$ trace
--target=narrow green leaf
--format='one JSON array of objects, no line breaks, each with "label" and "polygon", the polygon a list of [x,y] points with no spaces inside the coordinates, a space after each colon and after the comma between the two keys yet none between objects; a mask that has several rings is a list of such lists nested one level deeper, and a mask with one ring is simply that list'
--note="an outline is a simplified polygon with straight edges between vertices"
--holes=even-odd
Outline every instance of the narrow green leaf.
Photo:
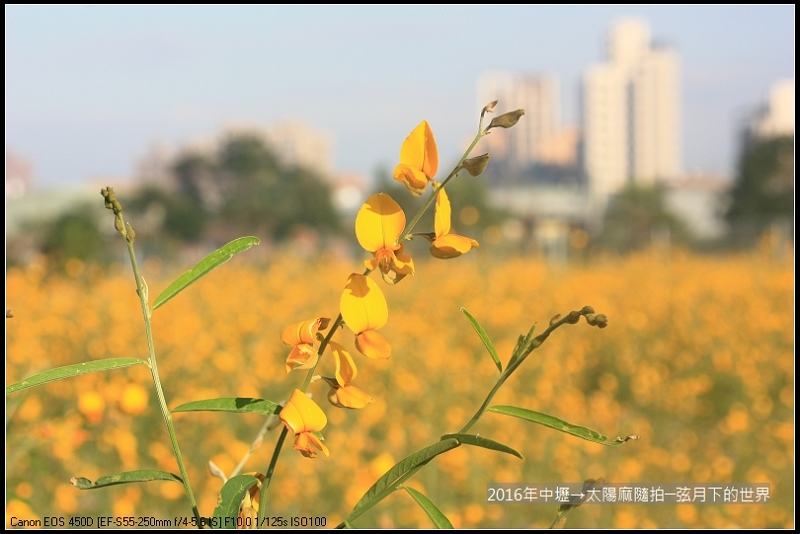
[{"label": "narrow green leaf", "polygon": [[423,494],[416,490],[407,486],[403,487],[427,514],[437,528],[454,529],[453,525],[440,509]]},{"label": "narrow green leaf", "polygon": [[474,317],[463,307],[460,310],[471,324],[480,338],[483,342],[499,371],[502,372],[502,365],[498,354],[492,342],[484,330]]},{"label": "narrow green leaf", "polygon": [[516,417],[552,428],[575,436],[589,441],[611,446],[620,445],[630,440],[638,439],[637,435],[630,435],[624,438],[618,437],[613,440],[602,434],[586,427],[572,424],[550,415],[522,408],[511,406],[491,406],[487,411]]},{"label": "narrow green leaf", "polygon": [[178,412],[201,411],[217,411],[239,413],[254,413],[262,415],[269,415],[276,414],[281,411],[281,406],[271,401],[262,399],[250,398],[218,398],[205,400],[194,401],[180,405],[172,410],[173,413]]},{"label": "narrow green leaf", "polygon": [[355,529],[355,527],[349,522],[345,520],[341,524],[336,527],[338,529]]},{"label": "narrow green leaf", "polygon": [[123,368],[135,365],[148,363],[144,360],[135,358],[110,358],[59,367],[34,375],[22,381],[10,385],[6,387],[6,393],[7,395],[18,391],[50,382],[94,372]]},{"label": "narrow green leaf", "polygon": [[254,476],[250,475],[238,475],[228,480],[224,485],[221,490],[218,503],[214,510],[213,517],[219,521],[213,521],[214,528],[231,528],[231,526],[236,526],[241,503],[247,491],[254,485],[258,483],[258,479]]},{"label": "narrow green leaf", "polygon": [[259,245],[259,239],[255,237],[242,237],[234,240],[213,252],[179,277],[166,288],[155,300],[151,310],[155,310],[170,300],[187,287],[209,272],[223,264],[229,260],[235,255],[245,251],[255,245]]},{"label": "narrow green leaf", "polygon": [[69,480],[71,484],[81,490],[88,490],[130,483],[147,482],[157,480],[172,481],[183,484],[182,479],[176,475],[168,472],[157,470],[136,470],[115,475],[101,477],[94,484],[91,480],[81,477],[73,477]]},{"label": "narrow green leaf", "polygon": [[442,439],[447,439],[452,438],[457,439],[460,443],[470,445],[476,446],[507,453],[522,459],[524,459],[521,453],[510,447],[499,442],[483,437],[477,435],[457,433],[458,434],[447,434],[442,436]]},{"label": "narrow green leaf", "polygon": [[419,468],[436,456],[461,445],[456,439],[446,439],[438,442],[414,453],[403,459],[390,469],[387,473],[380,477],[358,502],[349,516],[346,520],[351,522],[356,517],[379,502],[394,491]]}]

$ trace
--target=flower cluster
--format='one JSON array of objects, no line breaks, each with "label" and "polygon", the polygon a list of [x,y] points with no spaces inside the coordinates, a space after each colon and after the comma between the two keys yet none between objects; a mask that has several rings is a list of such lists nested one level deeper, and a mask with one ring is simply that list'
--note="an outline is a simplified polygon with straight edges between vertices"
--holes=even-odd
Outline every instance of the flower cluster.
[{"label": "flower cluster", "polygon": [[[300,322],[283,330],[281,340],[292,348],[285,364],[286,371],[308,369],[313,373],[324,350],[329,348],[335,364],[334,376],[319,376],[329,387],[328,400],[333,406],[351,409],[361,409],[373,401],[369,394],[352,384],[359,372],[353,357],[343,345],[332,340],[334,330],[343,324],[355,334],[354,346],[363,355],[371,359],[390,358],[392,347],[379,331],[388,321],[388,309],[385,297],[370,273],[377,272],[387,284],[396,284],[415,271],[414,262],[405,249],[404,240],[419,236],[429,239],[431,256],[441,259],[455,258],[479,246],[477,240],[451,233],[451,207],[445,188],[447,181],[463,168],[473,175],[476,164],[485,167],[488,155],[481,156],[478,164],[468,160],[461,164],[442,183],[433,180],[438,170],[438,149],[431,129],[426,121],[422,121],[402,143],[399,162],[392,175],[415,196],[422,195],[431,183],[431,196],[423,211],[435,201],[434,232],[413,235],[399,204],[386,193],[377,193],[369,197],[359,210],[355,220],[355,232],[358,243],[373,256],[364,262],[366,272],[349,274],[341,298],[339,316],[326,336],[321,333],[329,327],[330,318],[321,317]],[[281,420],[295,436],[295,448],[308,457],[314,457],[317,451],[328,452],[317,433],[326,425],[326,418],[318,405],[300,390],[296,390],[280,414]]]}]

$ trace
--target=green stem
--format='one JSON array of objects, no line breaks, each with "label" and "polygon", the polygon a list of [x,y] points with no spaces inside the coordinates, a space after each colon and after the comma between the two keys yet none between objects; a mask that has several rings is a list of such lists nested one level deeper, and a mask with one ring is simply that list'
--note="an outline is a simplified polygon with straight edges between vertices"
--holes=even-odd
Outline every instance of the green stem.
[{"label": "green stem", "polygon": [[150,311],[147,300],[147,291],[146,286],[140,273],[133,245],[133,240],[120,212],[114,212],[117,218],[125,230],[123,234],[127,245],[131,262],[144,321],[149,355],[148,361],[155,387],[160,409],[168,431],[169,436],[180,471],[184,486],[192,508],[193,514],[199,528],[204,528],[199,512],[196,500],[189,481],[188,475],[179,446],[171,415],[166,402],[158,371],[154,344],[152,332]]},{"label": "green stem", "polygon": [[282,430],[277,442],[269,465],[265,475],[265,479],[261,485],[260,492],[260,497],[258,515],[258,528],[264,528],[265,524],[265,517],[267,506],[267,494],[277,463],[281,451],[289,429],[284,425],[282,425]]}]

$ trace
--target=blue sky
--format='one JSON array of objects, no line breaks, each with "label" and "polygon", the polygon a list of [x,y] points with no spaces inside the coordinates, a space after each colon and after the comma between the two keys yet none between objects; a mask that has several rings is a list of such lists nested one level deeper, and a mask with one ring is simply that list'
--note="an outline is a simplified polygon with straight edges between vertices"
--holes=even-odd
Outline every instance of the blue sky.
[{"label": "blue sky", "polygon": [[135,161],[157,141],[176,146],[201,136],[212,136],[231,123],[265,125],[296,118],[333,136],[335,169],[370,176],[377,166],[393,167],[403,138],[422,118],[429,120],[438,141],[443,162],[454,157],[477,126],[476,80],[484,70],[556,74],[561,86],[561,114],[566,122],[577,122],[580,74],[592,63],[603,59],[602,41],[610,25],[620,16],[642,16],[649,21],[653,38],[676,49],[681,59],[683,162],[687,170],[729,174],[735,166],[736,129],[747,112],[765,99],[773,82],[794,77],[794,6],[335,6],[166,6],[6,6],[6,148],[32,162],[39,186],[78,184],[101,176],[124,177],[133,174]]}]

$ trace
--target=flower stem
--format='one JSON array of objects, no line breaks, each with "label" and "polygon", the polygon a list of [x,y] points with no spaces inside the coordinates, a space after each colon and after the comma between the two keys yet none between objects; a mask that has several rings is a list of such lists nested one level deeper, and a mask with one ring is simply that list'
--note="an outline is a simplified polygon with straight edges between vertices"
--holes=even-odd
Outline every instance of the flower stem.
[{"label": "flower stem", "polygon": [[173,423],[171,414],[168,408],[158,371],[151,322],[151,312],[147,303],[148,292],[146,283],[140,273],[133,245],[133,238],[128,224],[126,227],[121,211],[115,211],[115,215],[124,231],[121,231],[126,241],[143,316],[149,355],[148,362],[154,383],[160,409],[165,422],[176,460],[178,464],[185,490],[190,502],[195,520],[199,528],[203,528],[203,524],[198,510],[197,503],[188,478],[188,474],[181,453]]},{"label": "flower stem", "polygon": [[277,463],[281,451],[288,432],[288,429],[284,424],[277,442],[269,465],[265,475],[265,480],[261,483],[258,516],[258,528],[263,528],[265,526],[265,518],[267,506],[267,494]]}]

